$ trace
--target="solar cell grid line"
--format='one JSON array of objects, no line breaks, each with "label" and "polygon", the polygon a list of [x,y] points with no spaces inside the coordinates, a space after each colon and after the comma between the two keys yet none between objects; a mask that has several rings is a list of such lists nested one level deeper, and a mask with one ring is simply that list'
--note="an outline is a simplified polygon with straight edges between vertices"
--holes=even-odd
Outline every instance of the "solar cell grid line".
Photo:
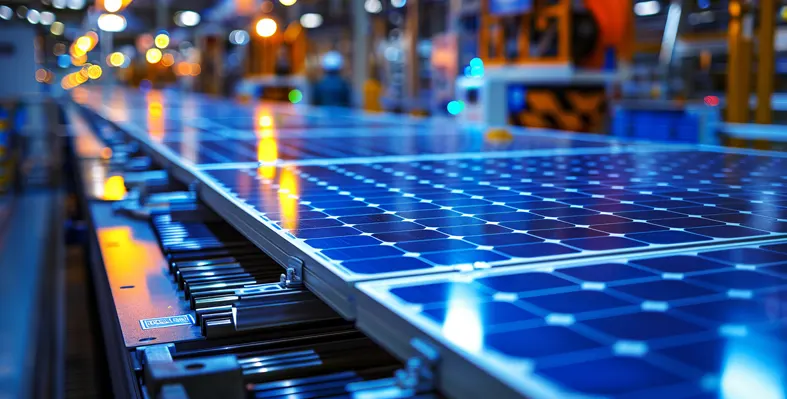
[{"label": "solar cell grid line", "polygon": [[678,251],[593,262],[581,261],[544,264],[540,267],[513,267],[365,282],[359,283],[357,326],[400,356],[414,339],[433,345],[440,354],[441,389],[455,398],[496,397],[560,398],[572,397],[639,398],[781,397],[785,393],[787,304],[787,241],[772,244],[725,245],[685,252]]},{"label": "solar cell grid line", "polygon": [[[716,153],[660,152],[647,154],[646,164],[667,165],[667,170],[637,172],[641,154],[590,154],[550,157],[479,159],[313,166],[265,166],[255,169],[206,171],[228,194],[271,223],[288,238],[309,246],[315,255],[339,267],[346,279],[389,277],[401,273],[418,273],[450,270],[457,267],[494,266],[625,251],[666,249],[676,245],[713,245],[735,239],[774,239],[787,232],[787,208],[781,206],[787,192],[778,175],[783,158],[762,159],[768,169],[742,158],[721,177],[702,176],[690,178],[691,172],[717,163],[728,155]],[[670,169],[691,164],[696,166],[677,178]],[[611,164],[620,166],[613,170],[592,167]],[[759,170],[770,170],[770,176]]]}]

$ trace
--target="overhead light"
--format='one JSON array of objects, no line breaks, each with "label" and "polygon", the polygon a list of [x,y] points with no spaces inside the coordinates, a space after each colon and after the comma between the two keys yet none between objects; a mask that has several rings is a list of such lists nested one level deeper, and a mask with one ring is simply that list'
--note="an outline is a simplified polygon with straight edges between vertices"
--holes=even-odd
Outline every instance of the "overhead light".
[{"label": "overhead light", "polygon": [[175,14],[175,22],[178,26],[187,27],[191,27],[195,26],[199,24],[201,20],[201,16],[197,12],[191,11],[183,11]]},{"label": "overhead light", "polygon": [[273,36],[277,30],[277,24],[273,19],[269,18],[262,18],[256,23],[255,30],[258,35],[265,38]]},{"label": "overhead light", "polygon": [[319,14],[315,13],[308,13],[301,16],[300,21],[300,25],[307,29],[311,29],[316,28],[322,25],[323,21],[323,17]]},{"label": "overhead light", "polygon": [[114,52],[108,56],[108,64],[111,66],[115,67],[119,67],[123,65],[125,61],[125,55],[121,52]]},{"label": "overhead light", "polygon": [[391,0],[391,5],[396,8],[401,8],[405,6],[407,1],[408,0]]},{"label": "overhead light", "polygon": [[124,31],[127,25],[126,19],[123,16],[115,14],[101,14],[98,19],[98,26],[102,31],[111,32],[120,32]]},{"label": "overhead light", "polygon": [[162,51],[157,48],[152,48],[147,50],[146,54],[146,58],[147,62],[151,64],[155,64],[162,60]]},{"label": "overhead light", "polygon": [[66,7],[66,0],[53,0],[52,2],[52,6],[57,9],[62,9]]},{"label": "overhead light", "polygon": [[76,10],[80,10],[84,8],[87,1],[83,0],[67,0],[67,7],[70,9]]},{"label": "overhead light", "polygon": [[50,32],[54,35],[58,36],[63,34],[65,26],[62,22],[57,21],[52,24],[50,28]]},{"label": "overhead light", "polygon": [[280,3],[285,6],[289,6],[293,5],[298,1],[296,0],[279,0]]},{"label": "overhead light", "polygon": [[367,12],[375,14],[380,13],[382,10],[382,4],[380,0],[365,0],[364,4],[364,8]]},{"label": "overhead light", "polygon": [[653,15],[658,14],[661,8],[660,3],[656,0],[647,1],[634,4],[634,13],[639,16],[649,16]]},{"label": "overhead light", "polygon": [[43,25],[51,25],[55,22],[56,18],[56,17],[53,12],[45,11],[41,12],[41,16],[40,23]]},{"label": "overhead light", "polygon": [[40,22],[41,18],[40,12],[34,9],[30,9],[27,13],[26,18],[29,23],[33,24],[37,24]]},{"label": "overhead light", "polygon": [[13,16],[13,12],[11,8],[7,6],[3,5],[4,6],[0,6],[0,18],[1,18],[5,20],[9,20]]},{"label": "overhead light", "polygon": [[154,43],[156,47],[163,49],[168,47],[170,42],[170,38],[168,34],[164,32],[157,34],[154,39]]},{"label": "overhead light", "polygon": [[229,41],[233,44],[238,45],[244,45],[248,43],[250,38],[248,33],[244,30],[235,30],[230,33],[229,37]]},{"label": "overhead light", "polygon": [[118,12],[122,7],[123,5],[123,1],[121,0],[104,0],[104,8],[106,12],[113,13]]}]

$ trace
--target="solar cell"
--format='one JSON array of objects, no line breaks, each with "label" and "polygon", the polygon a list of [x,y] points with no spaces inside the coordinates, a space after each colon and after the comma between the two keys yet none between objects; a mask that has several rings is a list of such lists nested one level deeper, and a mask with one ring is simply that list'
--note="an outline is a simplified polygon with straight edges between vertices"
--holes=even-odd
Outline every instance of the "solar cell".
[{"label": "solar cell", "polygon": [[[397,263],[404,258],[416,258],[419,272],[471,267],[495,266],[624,251],[665,249],[675,245],[721,243],[740,238],[773,238],[783,231],[787,209],[778,204],[787,193],[780,170],[787,164],[784,158],[751,156],[713,152],[660,151],[644,153],[583,154],[482,159],[473,158],[311,165],[264,166],[252,168],[205,170],[229,195],[248,205],[248,211],[267,219],[291,238],[300,239],[323,260],[332,264],[347,281],[368,278],[370,271],[396,274]],[[353,241],[339,240],[334,247],[324,239],[361,236],[364,250],[344,250],[356,246]],[[367,258],[387,265],[370,268],[362,265]],[[721,174],[704,172],[715,168],[726,171]],[[413,270],[412,260],[402,270]],[[377,251],[374,246],[394,247]],[[747,210],[726,208],[728,204]],[[310,245],[318,239],[319,247]]]},{"label": "solar cell", "polygon": [[[365,311],[359,312],[359,325],[374,336],[382,328],[401,325],[397,320],[416,326],[399,339],[406,345],[413,338],[425,339],[454,354],[452,362],[465,362],[445,374],[444,387],[457,397],[475,397],[472,391],[451,391],[451,387],[464,381],[482,381],[485,374],[503,382],[523,397],[568,397],[573,394],[622,398],[657,398],[734,397],[735,385],[747,380],[740,397],[781,397],[787,388],[785,347],[787,314],[787,244],[710,247],[672,255],[657,253],[599,263],[588,262],[550,263],[538,268],[520,266],[359,283],[359,290],[373,302],[361,301]],[[437,367],[452,368],[444,363]]]}]

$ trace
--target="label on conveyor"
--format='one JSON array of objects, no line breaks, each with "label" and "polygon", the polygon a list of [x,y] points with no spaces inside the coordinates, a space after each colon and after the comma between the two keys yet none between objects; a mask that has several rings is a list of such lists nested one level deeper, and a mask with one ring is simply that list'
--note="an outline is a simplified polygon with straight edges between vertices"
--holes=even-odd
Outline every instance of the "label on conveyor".
[{"label": "label on conveyor", "polygon": [[189,314],[185,315],[180,315],[156,318],[146,319],[140,320],[140,323],[143,330],[171,327],[185,325],[192,325],[195,321],[192,315]]}]

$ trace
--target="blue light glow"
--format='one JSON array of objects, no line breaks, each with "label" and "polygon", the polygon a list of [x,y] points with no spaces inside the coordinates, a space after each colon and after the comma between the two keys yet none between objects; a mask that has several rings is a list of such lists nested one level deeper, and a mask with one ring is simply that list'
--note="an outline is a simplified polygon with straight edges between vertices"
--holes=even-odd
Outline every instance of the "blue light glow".
[{"label": "blue light glow", "polygon": [[469,64],[469,65],[474,68],[483,68],[484,65],[482,59],[481,59],[477,57],[472,59],[471,60]]},{"label": "blue light glow", "polygon": [[448,103],[447,107],[447,111],[452,115],[457,115],[463,111],[465,107],[465,106],[464,102],[455,100]]}]

